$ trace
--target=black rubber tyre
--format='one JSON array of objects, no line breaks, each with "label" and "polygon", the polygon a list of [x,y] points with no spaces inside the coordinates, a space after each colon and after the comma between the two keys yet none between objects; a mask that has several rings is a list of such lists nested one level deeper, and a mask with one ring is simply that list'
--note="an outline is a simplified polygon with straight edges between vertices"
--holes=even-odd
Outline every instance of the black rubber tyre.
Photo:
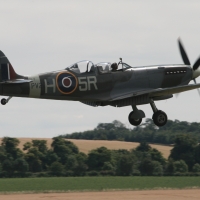
[{"label": "black rubber tyre", "polygon": [[131,115],[135,112],[133,110],[129,115],[128,120],[129,118],[129,123],[134,126],[137,126],[141,124],[142,120],[143,119],[138,119],[136,120],[132,118],[131,119]]},{"label": "black rubber tyre", "polygon": [[1,103],[2,105],[6,105],[7,102],[5,98],[3,98],[2,100],[1,98]]},{"label": "black rubber tyre", "polygon": [[160,127],[165,125],[166,124],[168,119],[166,113],[160,110],[156,112],[152,115],[154,116],[152,117],[155,124],[156,125]]}]

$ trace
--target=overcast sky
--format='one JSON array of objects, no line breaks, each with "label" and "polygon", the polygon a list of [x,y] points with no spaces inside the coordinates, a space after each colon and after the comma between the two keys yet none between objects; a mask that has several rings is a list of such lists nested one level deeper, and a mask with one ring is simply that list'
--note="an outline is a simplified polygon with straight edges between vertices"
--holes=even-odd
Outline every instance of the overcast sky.
[{"label": "overcast sky", "polygon": [[[177,45],[177,39],[180,35],[192,64],[200,54],[200,27],[199,23],[200,15],[200,0],[170,0],[166,1],[154,0],[149,1],[135,0],[112,0],[90,1],[42,0],[38,1],[34,0],[30,1],[20,0],[0,0],[0,48],[6,55],[12,64],[15,70],[18,74],[29,75],[62,69],[80,60],[90,60],[95,63],[104,61],[113,62],[118,62],[120,56],[124,61],[132,66],[138,66],[160,64],[182,64],[182,60]],[[107,107],[100,107],[94,108],[77,102],[18,98],[14,98],[5,106],[0,106],[0,137],[6,136],[13,137],[53,137],[62,134],[93,129],[99,123],[111,122],[116,119],[129,126],[128,115],[131,110],[131,106],[121,108]],[[157,107],[167,113],[169,119],[175,119],[193,122],[200,122],[200,99],[197,90],[180,94],[178,98],[161,101],[156,103]],[[145,112],[147,118],[151,118],[153,113],[149,104],[137,107]],[[200,77],[196,81],[200,83]]]}]

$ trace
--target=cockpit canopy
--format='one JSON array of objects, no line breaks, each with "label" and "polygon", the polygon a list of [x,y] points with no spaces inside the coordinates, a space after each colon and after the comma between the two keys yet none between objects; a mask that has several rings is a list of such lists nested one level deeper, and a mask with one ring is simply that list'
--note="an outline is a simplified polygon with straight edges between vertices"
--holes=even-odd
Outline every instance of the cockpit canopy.
[{"label": "cockpit canopy", "polygon": [[111,63],[107,62],[101,62],[95,65],[95,67],[99,69],[98,70],[102,73],[107,73],[111,71]]},{"label": "cockpit canopy", "polygon": [[91,61],[83,60],[85,61],[81,61],[74,64],[66,68],[67,69],[69,69],[77,73],[83,73],[87,72],[94,71],[94,65]]},{"label": "cockpit canopy", "polygon": [[[113,71],[112,67],[110,62],[101,62],[94,65],[93,62],[86,60],[85,60],[76,63],[66,68],[68,71],[68,69],[76,73],[94,73],[97,68],[100,73],[109,73]],[[119,62],[118,65],[118,70],[115,71],[124,71],[129,68],[131,68],[131,66],[130,66],[125,63]],[[121,68],[120,66],[121,64]]]}]

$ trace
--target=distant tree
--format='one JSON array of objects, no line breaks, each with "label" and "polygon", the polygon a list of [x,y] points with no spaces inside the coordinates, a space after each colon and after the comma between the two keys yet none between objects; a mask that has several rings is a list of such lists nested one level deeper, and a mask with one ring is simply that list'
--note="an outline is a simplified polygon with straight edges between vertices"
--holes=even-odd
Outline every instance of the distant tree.
[{"label": "distant tree", "polygon": [[200,123],[195,123],[183,122],[176,120],[175,121],[169,120],[166,125],[162,127],[158,127],[154,124],[152,119],[146,119],[146,121],[140,126],[132,128],[126,128],[124,124],[116,120],[111,123],[99,123],[95,129],[87,131],[81,132],[77,132],[70,134],[66,134],[59,137],[65,138],[80,139],[95,140],[99,139],[104,140],[118,140],[122,141],[141,142],[155,143],[166,144],[173,144],[175,139],[177,135],[184,134],[189,134],[196,137],[198,142],[200,142]]},{"label": "distant tree", "polygon": [[88,168],[87,164],[86,166],[87,159],[87,155],[83,153],[78,153],[80,154],[76,154],[68,156],[68,158],[65,165],[65,170],[68,171],[73,171],[74,173],[74,175],[80,176],[85,174],[85,173]]},{"label": "distant tree", "polygon": [[78,153],[79,153],[78,147],[74,144],[71,142],[60,137],[55,137],[54,136],[53,141],[51,145],[55,153],[56,152],[57,154],[57,150],[59,154],[59,146],[65,146],[69,148],[72,152],[73,153],[77,154]]},{"label": "distant tree", "polygon": [[2,170],[6,172],[7,172],[8,176],[11,177],[12,177],[14,167],[13,163],[14,162],[8,159],[7,159],[3,161],[2,166]]},{"label": "distant tree", "polygon": [[2,171],[2,165],[0,161],[0,174]]},{"label": "distant tree", "polygon": [[2,139],[2,141],[1,145],[5,148],[8,153],[9,151],[10,150],[14,148],[18,148],[17,147],[19,144],[19,140],[15,138],[5,137]]},{"label": "distant tree", "polygon": [[15,160],[14,163],[14,169],[19,172],[23,174],[27,172],[29,170],[29,166],[25,159],[21,158],[19,158]]},{"label": "distant tree", "polygon": [[195,172],[200,172],[200,164],[196,163],[193,167],[192,171]]},{"label": "distant tree", "polygon": [[161,176],[163,175],[163,165],[161,165],[161,163],[157,161],[152,161],[153,169],[152,175],[155,175],[158,176],[156,175]]},{"label": "distant tree", "polygon": [[148,143],[144,142],[140,142],[140,145],[136,147],[136,151],[147,152],[151,150],[152,148],[151,147]]},{"label": "distant tree", "polygon": [[47,141],[45,140],[32,140],[32,146],[37,148],[41,153],[46,154],[47,150],[48,150],[47,145]]},{"label": "distant tree", "polygon": [[60,145],[55,147],[57,148],[54,150],[54,151],[59,158],[59,161],[63,164],[65,164],[67,162],[68,156],[70,156],[72,153],[71,149],[68,147],[64,145]]},{"label": "distant tree", "polygon": [[7,159],[6,151],[1,145],[0,148],[0,162],[2,162],[6,159]]},{"label": "distant tree", "polygon": [[55,137],[54,139],[53,137],[53,141],[51,146],[52,146],[54,154],[55,153],[56,153],[60,160],[60,161],[63,165],[67,162],[68,156],[74,154],[78,154],[79,152],[78,147],[71,142],[59,137]]},{"label": "distant tree", "polygon": [[184,173],[188,172],[188,167],[184,160],[177,160],[179,161],[175,161],[174,164],[174,172],[177,173],[175,172]]},{"label": "distant tree", "polygon": [[30,149],[32,147],[32,143],[30,142],[26,142],[25,144],[24,142],[23,149],[24,151]]},{"label": "distant tree", "polygon": [[88,157],[88,163],[87,161],[89,169],[90,170],[98,170],[102,169],[102,166],[103,168],[105,162],[110,162],[111,160],[111,151],[109,150],[105,147],[102,147],[98,148],[89,152]]},{"label": "distant tree", "polygon": [[25,159],[29,165],[29,170],[32,172],[39,172],[43,170],[42,163],[42,162],[40,158],[44,155],[35,148],[31,148],[25,155]]},{"label": "distant tree", "polygon": [[102,170],[110,170],[114,171],[115,169],[115,168],[111,162],[104,162],[104,166],[103,164]]},{"label": "distant tree", "polygon": [[176,137],[175,142],[174,148],[171,151],[171,153],[169,157],[176,161],[177,160],[184,160],[188,166],[190,171],[195,163],[195,148],[197,145],[197,141],[194,137],[187,135],[180,135]]},{"label": "distant tree", "polygon": [[[47,169],[48,165],[49,157],[47,145],[47,141],[45,140],[33,140],[30,142],[28,142],[24,144],[23,150],[26,150],[25,157],[25,159],[29,166],[29,170],[32,172],[39,172]],[[55,161],[54,159],[53,161]]]},{"label": "distant tree", "polygon": [[173,159],[170,158],[167,163],[166,168],[165,170],[167,174],[173,174],[175,170],[174,162]]},{"label": "distant tree", "polygon": [[67,172],[68,171],[72,170],[73,171],[77,166],[78,165],[77,160],[75,155],[69,155],[65,164],[65,168]]},{"label": "distant tree", "polygon": [[151,158],[153,161],[157,161],[161,163],[159,164],[165,165],[166,164],[166,160],[163,156],[161,152],[154,148],[152,150],[151,148],[150,155],[151,153]]},{"label": "distant tree", "polygon": [[87,155],[81,152],[78,154],[76,154],[76,158],[77,164],[74,169],[74,171],[73,169],[75,175],[80,176],[86,175],[85,174],[88,168],[87,163]]},{"label": "distant tree", "polygon": [[43,164],[41,160],[39,159],[35,159],[32,164],[32,172],[41,172],[43,170],[42,165]]},{"label": "distant tree", "polygon": [[118,130],[119,128],[121,129],[125,129],[127,128],[123,125],[125,124],[123,124],[119,121],[117,120],[115,120],[111,123],[99,123],[96,129],[99,130]]},{"label": "distant tree", "polygon": [[194,152],[195,155],[195,162],[200,164],[200,144],[199,144],[195,147],[195,151],[194,149],[195,153]]},{"label": "distant tree", "polygon": [[134,160],[132,155],[130,154],[126,155],[120,155],[118,159],[117,166],[117,175],[128,176],[132,174],[133,170]]},{"label": "distant tree", "polygon": [[52,175],[60,176],[63,175],[64,170],[64,166],[59,162],[55,161],[57,162],[52,163],[50,167],[50,171]]},{"label": "distant tree", "polygon": [[153,175],[154,170],[155,166],[155,164],[151,159],[147,158],[143,159],[145,160],[142,160],[139,166],[139,169],[143,176],[144,175]]},{"label": "distant tree", "polygon": [[45,162],[47,166],[49,166],[54,162],[61,160],[60,159],[56,153],[51,149],[49,149],[46,154],[45,157]]},{"label": "distant tree", "polygon": [[[157,128],[152,119],[149,119],[147,118],[144,124],[145,128],[145,131],[148,131],[146,130],[151,131],[156,131]],[[141,128],[140,130],[142,130]]]},{"label": "distant tree", "polygon": [[17,147],[19,144],[19,140],[15,138],[5,137],[2,140],[2,144],[1,144],[2,146],[5,150],[7,158],[12,159],[16,159],[23,156],[23,152],[18,148]]}]

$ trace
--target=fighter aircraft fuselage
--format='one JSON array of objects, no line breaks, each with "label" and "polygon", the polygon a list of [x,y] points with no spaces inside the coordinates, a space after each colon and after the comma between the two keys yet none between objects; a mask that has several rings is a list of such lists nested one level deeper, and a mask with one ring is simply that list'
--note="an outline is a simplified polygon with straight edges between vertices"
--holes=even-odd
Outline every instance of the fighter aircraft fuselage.
[{"label": "fighter aircraft fuselage", "polygon": [[[26,76],[18,75],[5,55],[0,50],[0,95],[10,96],[9,98],[0,100],[3,106],[13,97],[22,97],[61,100],[67,100],[78,101],[91,106],[106,106],[108,105],[117,107],[132,106],[133,111],[129,115],[129,122],[133,125],[139,125],[145,116],[144,112],[142,110],[138,110],[136,106],[143,104],[150,104],[154,113],[152,118],[157,126],[162,126],[166,124],[167,120],[167,114],[156,108],[154,101],[167,99],[173,97],[174,94],[194,89],[199,88],[200,84],[196,84],[195,78],[200,75],[200,57],[195,63],[192,68],[191,66],[188,57],[179,39],[179,47],[184,63],[181,65],[159,65],[151,66],[133,67],[125,63],[124,63],[121,58],[119,63],[112,63],[105,62],[94,64],[90,61],[86,61],[78,62],[62,70],[44,73],[31,76]],[[195,80],[195,84],[188,85],[191,80]]]},{"label": "fighter aircraft fuselage", "polygon": [[[113,71],[106,72],[100,71],[98,66],[95,68],[94,72],[87,72],[80,74],[75,73],[71,70],[64,70],[24,77],[32,82],[20,84],[5,84],[1,85],[1,95],[9,96],[24,97],[48,99],[63,100],[88,101],[100,102],[103,101],[104,103],[113,99],[121,95],[126,94],[134,90],[134,93],[144,91],[148,89],[150,90],[158,88],[165,88],[186,85],[191,81],[192,77],[192,70],[190,66],[182,65],[163,65],[159,66],[142,67],[134,68],[130,68],[125,70],[117,71],[111,72]],[[66,77],[74,77],[71,86],[67,88],[65,84],[70,84],[70,80]],[[65,82],[60,81],[58,77],[65,78],[66,76]]]}]

